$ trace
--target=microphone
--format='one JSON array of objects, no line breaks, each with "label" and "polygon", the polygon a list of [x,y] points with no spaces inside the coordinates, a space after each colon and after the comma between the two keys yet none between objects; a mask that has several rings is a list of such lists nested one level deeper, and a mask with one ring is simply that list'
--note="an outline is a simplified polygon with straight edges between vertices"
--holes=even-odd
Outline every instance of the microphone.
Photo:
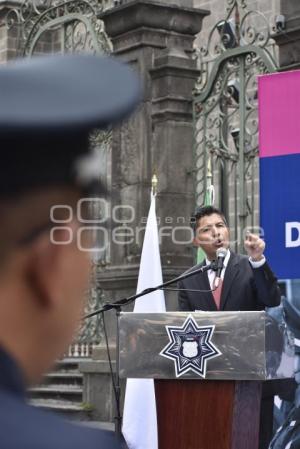
[{"label": "microphone", "polygon": [[227,249],[225,248],[218,248],[216,252],[217,259],[216,266],[216,276],[214,282],[215,289],[216,288],[218,288],[221,277],[221,273],[224,265],[224,260],[227,254]]}]

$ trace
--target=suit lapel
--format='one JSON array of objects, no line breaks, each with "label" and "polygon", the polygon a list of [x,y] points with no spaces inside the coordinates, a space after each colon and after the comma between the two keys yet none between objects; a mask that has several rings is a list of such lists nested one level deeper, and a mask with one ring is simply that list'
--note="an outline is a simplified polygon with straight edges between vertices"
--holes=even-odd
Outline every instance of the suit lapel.
[{"label": "suit lapel", "polygon": [[237,255],[231,252],[230,257],[228,264],[226,268],[223,284],[222,292],[221,297],[221,301],[220,310],[224,310],[229,294],[231,286],[233,282],[239,271],[239,265],[238,260],[239,260]]},{"label": "suit lapel", "polygon": [[207,292],[203,294],[206,302],[206,309],[203,310],[213,311],[217,311],[217,309],[214,298],[213,299],[213,294],[212,294],[210,285],[207,272],[206,271],[203,275],[204,282],[203,283],[203,290],[207,290]]},{"label": "suit lapel", "polygon": [[[211,288],[210,286],[207,272],[203,272],[205,273],[199,273],[198,278],[198,284],[197,288],[203,291],[203,293],[195,293],[196,295],[200,295],[201,298],[204,303],[205,304],[199,305],[199,309],[201,309],[209,311],[217,311],[217,310],[214,299],[211,292],[210,293]],[[199,266],[204,266],[205,264],[205,260],[204,262]]]}]

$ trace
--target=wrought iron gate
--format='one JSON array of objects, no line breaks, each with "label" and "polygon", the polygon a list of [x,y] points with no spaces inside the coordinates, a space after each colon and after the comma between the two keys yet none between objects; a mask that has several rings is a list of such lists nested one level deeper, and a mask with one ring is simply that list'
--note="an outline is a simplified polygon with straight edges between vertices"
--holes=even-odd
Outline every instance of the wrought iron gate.
[{"label": "wrought iron gate", "polygon": [[272,30],[267,19],[260,12],[247,9],[246,0],[227,0],[227,16],[216,24],[210,32],[206,47],[198,48],[197,53],[201,74],[196,87],[194,101],[195,162],[196,166],[196,205],[203,204],[210,174],[215,190],[216,204],[222,209],[229,219],[232,240],[236,250],[243,251],[243,233],[247,227],[256,227],[259,221],[258,216],[259,181],[258,176],[258,146],[257,83],[258,75],[278,70],[276,59],[276,48],[271,37]]}]

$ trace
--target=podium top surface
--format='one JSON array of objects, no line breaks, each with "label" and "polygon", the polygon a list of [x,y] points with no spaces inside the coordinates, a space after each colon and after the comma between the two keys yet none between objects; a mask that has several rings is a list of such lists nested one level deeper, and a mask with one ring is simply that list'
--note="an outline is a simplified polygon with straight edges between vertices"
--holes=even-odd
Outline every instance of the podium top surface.
[{"label": "podium top surface", "polygon": [[121,377],[133,378],[190,379],[235,380],[265,380],[289,378],[294,376],[294,356],[293,345],[287,337],[286,330],[281,328],[264,310],[256,312],[192,312],[140,313],[121,313],[119,326],[120,348],[119,357]]}]

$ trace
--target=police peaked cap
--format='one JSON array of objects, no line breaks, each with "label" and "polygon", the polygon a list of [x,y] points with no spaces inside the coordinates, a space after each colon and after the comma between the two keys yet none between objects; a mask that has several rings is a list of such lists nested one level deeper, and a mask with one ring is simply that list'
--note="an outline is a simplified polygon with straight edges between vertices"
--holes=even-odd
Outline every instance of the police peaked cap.
[{"label": "police peaked cap", "polygon": [[293,304],[292,304],[285,298],[283,298],[283,306],[284,310],[285,320],[287,324],[293,333],[295,337],[299,340],[300,338],[300,312],[298,308]]},{"label": "police peaked cap", "polygon": [[[83,168],[93,165],[88,141],[90,132],[95,129],[104,129],[126,118],[141,99],[141,86],[137,76],[129,67],[112,58],[95,56],[90,54],[70,54],[21,59],[0,67],[0,146],[1,150],[0,179],[0,196],[7,196],[43,186],[76,183],[80,176],[80,161]],[[83,183],[89,181],[89,175],[85,173],[81,178]],[[92,167],[91,172],[95,173],[98,167]]]}]

